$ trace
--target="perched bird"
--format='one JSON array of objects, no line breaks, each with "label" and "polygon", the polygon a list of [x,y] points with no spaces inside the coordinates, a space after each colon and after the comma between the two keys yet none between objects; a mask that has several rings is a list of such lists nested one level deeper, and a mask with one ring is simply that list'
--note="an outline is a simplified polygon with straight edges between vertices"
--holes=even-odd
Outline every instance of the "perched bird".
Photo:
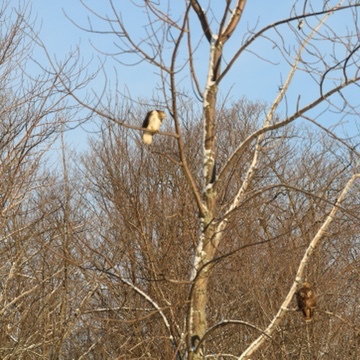
[{"label": "perched bird", "polygon": [[304,24],[304,19],[301,19],[298,24],[298,29],[301,30]]},{"label": "perched bird", "polygon": [[311,284],[307,282],[303,282],[302,286],[296,293],[297,304],[300,311],[302,311],[305,319],[305,321],[311,321],[313,317],[315,308],[316,308],[316,296],[314,292],[311,287]]},{"label": "perched bird", "polygon": [[190,340],[191,344],[191,349],[193,352],[197,349],[197,353],[202,357],[203,357],[203,350],[202,348],[198,349],[197,348],[199,346],[201,340],[199,336],[197,335],[193,335]]},{"label": "perched bird", "polygon": [[151,132],[149,131],[144,131],[143,138],[143,142],[146,144],[151,144],[152,142],[152,137],[156,131],[158,131],[161,125],[163,120],[166,118],[166,114],[162,111],[158,110],[154,110],[149,112],[148,112],[143,122],[142,127],[145,129],[151,130]]},{"label": "perched bird", "polygon": [[190,341],[191,343],[191,347],[192,351],[194,351],[199,343],[200,341],[200,337],[197,335],[195,335],[191,337]]}]

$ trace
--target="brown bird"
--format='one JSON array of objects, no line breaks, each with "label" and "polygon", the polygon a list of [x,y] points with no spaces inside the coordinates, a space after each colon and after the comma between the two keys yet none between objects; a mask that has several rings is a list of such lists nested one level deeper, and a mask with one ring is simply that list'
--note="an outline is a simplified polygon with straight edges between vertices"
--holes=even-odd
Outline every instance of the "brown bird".
[{"label": "brown bird", "polygon": [[158,131],[163,121],[166,117],[166,114],[162,111],[158,110],[155,110],[148,112],[143,122],[142,127],[145,129],[151,130],[150,132],[146,131],[144,132],[143,137],[143,142],[146,144],[151,144],[152,142],[152,137],[156,131]]},{"label": "brown bird", "polygon": [[297,304],[300,311],[302,311],[305,319],[305,321],[311,321],[313,317],[315,308],[316,308],[316,296],[313,290],[312,289],[311,284],[307,282],[303,282],[302,286],[296,293]]}]

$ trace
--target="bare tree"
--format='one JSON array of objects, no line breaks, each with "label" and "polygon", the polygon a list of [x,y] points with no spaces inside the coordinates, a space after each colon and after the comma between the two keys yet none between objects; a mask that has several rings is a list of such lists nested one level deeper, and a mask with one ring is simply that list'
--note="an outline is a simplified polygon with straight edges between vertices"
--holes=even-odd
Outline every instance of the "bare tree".
[{"label": "bare tree", "polygon": [[[97,204],[102,204],[106,220],[90,250],[97,255],[91,262],[98,274],[107,278],[106,293],[115,292],[114,284],[120,284],[127,289],[117,295],[115,306],[106,305],[106,311],[119,309],[115,316],[124,316],[121,309],[138,310],[132,319],[116,319],[120,322],[134,322],[135,343],[129,347],[141,349],[141,356],[156,354],[157,336],[167,337],[175,358],[198,359],[206,357],[248,359],[256,353],[267,359],[266,350],[275,344],[283,356],[295,353],[289,344],[282,344],[280,332],[292,314],[290,305],[298,285],[307,278],[320,278],[321,269],[327,268],[335,255],[328,247],[331,243],[342,249],[339,240],[346,232],[349,254],[345,262],[355,271],[351,260],[358,217],[358,199],[352,195],[359,178],[358,137],[346,137],[332,130],[333,124],[358,116],[358,97],[351,96],[358,91],[359,73],[358,5],[356,1],[323,2],[295,2],[288,17],[261,27],[256,25],[244,31],[246,20],[255,23],[254,14],[245,14],[249,4],[244,0],[202,5],[198,0],[184,1],[175,16],[171,10],[172,2],[160,4],[152,1],[134,5],[134,10],[145,13],[142,36],[131,32],[129,22],[115,1],[109,0],[107,9],[101,14],[83,2],[94,18],[84,29],[94,34],[114,36],[115,52],[106,54],[122,63],[128,60],[135,66],[139,60],[155,68],[159,76],[160,94],[152,102],[155,107],[166,108],[172,119],[172,125],[156,136],[161,147],[142,148],[135,135],[123,135],[115,126],[139,131],[141,122],[133,119],[141,116],[117,111],[119,99],[111,98],[106,102],[100,93],[91,101],[82,99],[73,82],[58,71],[63,86],[80,104],[105,121],[102,135],[111,145],[99,149],[94,145],[94,164],[87,160],[91,181],[99,191]],[[281,82],[272,103],[226,108],[226,103],[218,104],[217,91],[234,71],[252,71],[238,66],[244,54],[251,53],[264,61],[264,66],[277,68],[267,49],[276,51],[278,61],[282,63]],[[181,83],[185,73],[189,76],[192,88],[201,105],[202,126],[184,120],[189,94],[184,92]],[[185,183],[186,191],[181,192],[193,220],[185,220],[172,206],[174,183],[180,179]],[[174,278],[168,265],[159,265],[157,249],[171,246],[166,253],[176,258],[169,260],[175,267],[192,258],[190,267],[178,268],[181,280]],[[182,284],[177,291],[184,307],[180,313],[174,315],[175,300],[158,285],[162,281]],[[316,136],[294,130],[295,122],[303,124],[307,122],[318,131]],[[227,339],[217,342],[215,335],[220,328],[224,333],[233,328],[231,345],[223,346]],[[197,223],[197,236],[189,235],[193,242],[187,245],[185,230],[189,221]],[[242,270],[239,283],[225,281],[232,267]],[[331,350],[328,342],[319,348],[307,347],[308,356]],[[213,286],[223,289],[219,282],[230,284],[228,290],[213,298]],[[237,307],[246,305],[248,311],[235,309],[224,312],[224,301]],[[234,301],[238,290],[240,297],[248,291],[253,295],[243,301]],[[115,156],[126,164],[116,168],[110,159]],[[238,259],[229,268],[217,270],[227,264],[226,259]],[[273,261],[268,272],[264,266],[269,255]],[[347,18],[343,26],[334,20],[339,17]],[[334,119],[330,125],[322,122],[330,116]],[[215,313],[220,301],[223,315]],[[206,61],[203,60],[204,41],[207,48]],[[200,160],[196,154],[199,147],[203,149]],[[253,50],[256,43],[261,43],[262,49]],[[194,141],[188,129],[199,136]],[[257,308],[258,316],[248,315]],[[130,300],[127,290],[136,295]],[[105,295],[99,293],[99,300],[104,301]],[[225,115],[232,121],[226,125]],[[118,222],[121,230],[112,227]],[[207,61],[207,73],[202,72]],[[255,121],[249,121],[255,112]],[[352,299],[350,309],[356,306]],[[323,142],[315,140],[319,135]],[[153,172],[158,174],[154,182]]]},{"label": "bare tree", "polygon": [[[1,335],[0,357],[6,359],[59,358],[66,333],[69,329],[67,298],[76,295],[68,283],[71,276],[66,259],[69,243],[68,239],[70,230],[65,230],[71,220],[67,211],[70,200],[60,189],[58,178],[50,171],[54,158],[50,161],[47,157],[65,123],[65,118],[71,116],[66,110],[65,94],[59,91],[60,83],[55,73],[43,72],[32,60],[34,49],[38,49],[33,37],[35,26],[32,22],[30,8],[23,2],[16,3],[5,0],[0,6],[0,172],[0,255],[1,259],[0,276]],[[62,254],[58,247],[64,249]]]}]

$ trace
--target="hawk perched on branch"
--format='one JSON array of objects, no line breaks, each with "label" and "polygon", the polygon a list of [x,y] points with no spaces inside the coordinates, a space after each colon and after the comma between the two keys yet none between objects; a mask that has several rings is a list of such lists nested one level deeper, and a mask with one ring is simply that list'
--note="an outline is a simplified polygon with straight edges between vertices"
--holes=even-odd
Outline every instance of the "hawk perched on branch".
[{"label": "hawk perched on branch", "polygon": [[143,122],[142,127],[145,129],[152,130],[150,131],[145,131],[143,135],[143,142],[146,144],[151,144],[152,142],[152,137],[156,131],[158,131],[161,125],[163,120],[166,118],[166,114],[162,111],[158,110],[155,110],[148,112]]},{"label": "hawk perched on branch", "polygon": [[302,286],[296,293],[296,297],[299,310],[303,312],[305,320],[306,321],[311,321],[313,317],[315,308],[316,308],[316,296],[314,292],[311,287],[311,284],[307,282],[303,282]]}]

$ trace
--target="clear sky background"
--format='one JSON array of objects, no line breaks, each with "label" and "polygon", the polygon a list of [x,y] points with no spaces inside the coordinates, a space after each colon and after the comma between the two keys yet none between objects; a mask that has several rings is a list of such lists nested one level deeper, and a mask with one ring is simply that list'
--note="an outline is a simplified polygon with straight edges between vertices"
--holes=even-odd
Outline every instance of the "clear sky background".
[{"label": "clear sky background", "polygon": [[[31,0],[32,17],[37,18],[36,27],[39,31],[39,35],[46,46],[50,55],[59,59],[65,58],[71,49],[79,46],[82,58],[86,62],[92,59],[93,69],[98,64],[99,58],[94,46],[106,52],[112,52],[114,48],[113,38],[101,36],[85,32],[79,29],[66,17],[65,13],[75,22],[81,26],[86,26],[90,14],[78,0],[60,0],[56,1],[40,0]],[[264,100],[271,103],[278,93],[278,89],[289,68],[281,60],[279,54],[263,41],[258,41],[251,50],[271,60],[271,64],[250,53],[244,54],[220,88],[220,94],[225,95],[231,89],[231,99],[235,101],[244,95],[251,100]],[[108,58],[104,65],[111,81],[115,69],[118,75],[118,87],[121,92],[126,88],[130,93],[131,97],[151,98],[154,94],[154,82],[158,82],[158,77],[146,63],[131,67],[123,66]],[[235,48],[241,44],[243,34],[249,29],[257,25],[257,29],[275,21],[285,18],[289,15],[292,1],[284,1],[282,6],[274,6],[274,3],[267,0],[249,0],[244,15],[244,19],[236,36],[228,46]],[[319,91],[312,84],[310,79],[306,80],[300,77],[295,79],[294,86],[288,94],[288,103],[294,106],[299,95],[304,105],[314,95],[313,90]],[[132,1],[120,0],[115,3],[120,4],[125,23],[133,33],[142,36],[144,30],[140,18],[132,12],[133,6]],[[208,48],[206,44],[203,49],[197,54],[196,59],[204,82],[208,63]],[[76,136],[69,137],[76,147],[83,146],[86,141],[86,134],[77,132]],[[335,14],[329,23],[335,26],[345,26],[349,19]],[[108,1],[86,1],[94,4],[100,12],[106,12]],[[103,88],[104,81],[101,76],[91,84],[94,90]],[[354,123],[357,119],[347,119],[346,131],[356,131]],[[177,10],[177,1],[170,1],[174,15]],[[355,97],[359,98],[359,94],[349,93],[350,97]],[[215,11],[217,1],[212,1]],[[219,1],[221,8],[224,1]],[[180,57],[187,55],[180,53]],[[285,39],[288,34],[284,33]]]},{"label": "clear sky background", "polygon": [[[65,13],[75,22],[82,26],[86,26],[90,14],[78,0],[61,0],[57,1],[37,0],[31,0],[32,14],[37,17],[37,25],[40,30],[40,36],[47,47],[50,54],[56,55],[58,58],[65,57],[69,50],[79,45],[83,57],[85,61],[99,55],[94,48],[95,46],[104,51],[114,51],[114,46],[111,38],[88,33],[79,29],[66,18]],[[112,72],[112,67],[116,66],[121,81],[120,85],[126,85],[131,91],[133,95],[145,97],[152,92],[151,78],[153,69],[149,72],[149,67],[145,63],[135,67],[123,67],[109,60],[108,70]],[[258,27],[283,18],[289,14],[289,7],[284,6],[279,8],[275,7],[266,0],[248,1],[246,12],[250,13],[256,10],[256,16],[252,18],[252,22],[243,25],[244,29],[247,25],[254,26],[258,21]],[[239,78],[232,78],[227,85],[228,88],[240,83],[244,84],[244,90],[249,98],[271,100],[278,88],[275,83],[273,89],[268,89],[264,86],[258,87],[251,78],[255,75],[246,70]],[[122,0],[117,2],[121,7],[125,22],[134,33],[141,33],[143,26],[134,13],[131,1]],[[253,56],[244,56],[243,62],[248,60],[252,67],[259,65],[264,62]],[[105,12],[107,1],[102,0],[103,7],[98,6],[99,12]],[[200,60],[208,62],[207,48],[202,55]],[[265,69],[259,76],[263,82],[267,75]],[[176,14],[176,1],[172,1],[172,12]],[[207,69],[207,63],[204,63],[203,70]],[[95,1],[88,1],[90,3],[98,3]],[[240,44],[242,39],[240,37],[238,43]]]}]

